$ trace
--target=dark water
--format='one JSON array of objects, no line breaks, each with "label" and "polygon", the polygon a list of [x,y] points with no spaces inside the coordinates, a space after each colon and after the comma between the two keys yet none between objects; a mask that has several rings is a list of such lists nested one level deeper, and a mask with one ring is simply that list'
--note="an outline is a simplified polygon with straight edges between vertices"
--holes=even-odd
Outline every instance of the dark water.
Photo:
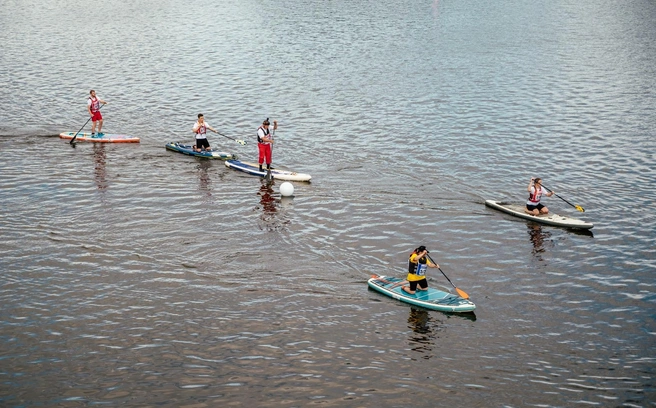
[{"label": "dark water", "polygon": [[[646,407],[656,405],[656,242],[653,182],[656,178],[656,4],[652,1],[459,2],[455,1],[166,1],[7,1],[0,8],[0,271],[0,406],[303,406]],[[252,161],[256,158],[253,132],[265,116],[280,121],[273,162],[313,175],[312,183],[295,183],[295,198],[281,198],[278,187],[228,169],[219,161],[202,161],[163,149],[169,140],[192,141],[190,129],[199,111],[224,135],[250,141],[245,147],[212,133],[210,143]],[[474,315],[455,315],[416,309],[368,290],[366,281],[372,273],[402,276],[409,251],[423,243],[451,280],[478,305]],[[530,176],[543,176],[545,185],[587,211],[580,213],[555,197],[545,200],[551,211],[595,222],[591,234],[531,224],[484,207],[484,199],[522,201]],[[92,87],[104,101],[105,132],[140,135],[139,145],[70,145],[56,136],[62,131],[77,131],[86,121],[85,98]],[[452,288],[440,273],[431,273],[430,285]]]}]

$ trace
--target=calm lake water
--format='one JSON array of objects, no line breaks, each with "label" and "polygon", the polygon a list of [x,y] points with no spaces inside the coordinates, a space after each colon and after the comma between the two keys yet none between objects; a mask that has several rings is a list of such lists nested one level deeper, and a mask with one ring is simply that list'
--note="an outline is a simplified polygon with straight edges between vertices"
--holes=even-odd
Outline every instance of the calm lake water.
[{"label": "calm lake water", "polygon": [[[0,9],[0,276],[0,406],[333,407],[467,407],[656,407],[656,219],[652,208],[656,198],[656,5],[655,1],[557,0],[553,2],[269,0],[99,2],[4,0]],[[255,130],[266,116],[279,121],[273,163],[313,175],[312,183],[295,183],[295,197],[280,197],[279,186],[226,168],[222,161],[205,161],[165,150],[167,141],[192,142],[191,128],[199,111],[225,137],[209,134],[213,147],[256,161]],[[474,314],[456,315],[414,308],[367,289],[370,274],[404,275],[408,254],[424,244],[449,278],[478,305]],[[523,202],[530,176],[542,176],[545,185],[586,210],[582,214],[555,196],[545,199],[550,211],[594,222],[591,234],[538,225],[484,207],[485,199]],[[104,132],[139,135],[141,144],[70,146],[58,133],[79,130],[87,120],[86,99],[92,87],[106,102]],[[430,286],[453,289],[439,272],[430,271]]]}]

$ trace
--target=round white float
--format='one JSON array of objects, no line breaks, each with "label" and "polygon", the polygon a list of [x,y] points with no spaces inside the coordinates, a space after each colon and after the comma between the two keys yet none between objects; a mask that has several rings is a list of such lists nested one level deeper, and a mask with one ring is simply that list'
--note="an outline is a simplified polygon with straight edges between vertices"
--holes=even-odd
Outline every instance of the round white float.
[{"label": "round white float", "polygon": [[294,185],[289,182],[283,182],[280,186],[279,190],[281,195],[286,197],[291,196],[293,195],[294,191]]}]

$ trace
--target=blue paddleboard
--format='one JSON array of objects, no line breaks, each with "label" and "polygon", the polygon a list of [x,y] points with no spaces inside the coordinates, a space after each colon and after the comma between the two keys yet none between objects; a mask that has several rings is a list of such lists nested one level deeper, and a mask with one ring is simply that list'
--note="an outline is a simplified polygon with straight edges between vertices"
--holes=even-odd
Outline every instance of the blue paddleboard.
[{"label": "blue paddleboard", "polygon": [[187,155],[212,159],[228,160],[237,158],[237,156],[233,154],[225,152],[215,151],[204,151],[198,152],[193,150],[193,145],[186,145],[176,142],[170,142],[165,145],[167,150],[178,152]]}]

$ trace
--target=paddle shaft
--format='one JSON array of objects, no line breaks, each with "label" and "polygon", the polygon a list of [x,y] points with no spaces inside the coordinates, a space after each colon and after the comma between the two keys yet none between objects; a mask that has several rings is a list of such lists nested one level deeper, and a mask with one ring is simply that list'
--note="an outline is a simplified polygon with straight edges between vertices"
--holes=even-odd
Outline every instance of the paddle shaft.
[{"label": "paddle shaft", "polygon": [[[445,273],[443,272],[439,266],[438,266],[438,270],[442,273],[452,286],[455,288],[459,295],[465,299],[469,299],[469,295],[465,292],[455,286]],[[437,266],[438,264],[427,254],[426,255],[431,262]]]},{"label": "paddle shaft", "polygon": [[240,144],[245,145],[246,143],[245,141],[241,140],[234,139],[230,137],[219,132],[214,131],[218,134],[224,137],[234,141]]},{"label": "paddle shaft", "polygon": [[584,210],[581,206],[575,205],[570,202],[559,195],[555,193],[544,185],[541,185],[549,192],[551,192],[556,196],[571,206],[577,209],[578,210],[583,212]]},{"label": "paddle shaft", "polygon": [[[440,270],[440,271],[454,288],[456,288],[456,287],[444,272],[438,266],[438,270]],[[437,266],[438,265],[427,253],[427,258],[435,265]]]},{"label": "paddle shaft", "polygon": [[[73,144],[77,136],[88,123],[91,119],[92,117],[90,116],[88,120],[85,123],[76,133],[69,143],[69,144]],[[99,110],[105,105],[103,104],[97,109]]]}]

